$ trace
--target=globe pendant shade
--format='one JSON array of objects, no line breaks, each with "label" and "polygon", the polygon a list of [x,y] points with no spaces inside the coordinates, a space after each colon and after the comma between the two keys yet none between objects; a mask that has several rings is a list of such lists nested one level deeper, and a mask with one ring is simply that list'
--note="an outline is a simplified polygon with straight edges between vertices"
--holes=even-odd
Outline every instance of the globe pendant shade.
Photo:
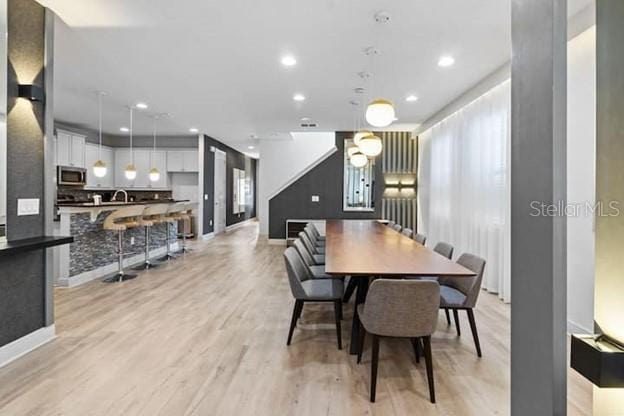
[{"label": "globe pendant shade", "polygon": [[149,177],[150,181],[155,182],[159,180],[160,178],[160,173],[158,169],[156,168],[152,168],[149,173]]},{"label": "globe pendant shade", "polygon": [[366,112],[366,119],[369,124],[376,127],[385,127],[390,125],[394,120],[395,116],[395,112],[393,104],[389,101],[384,99],[376,99],[371,102],[368,106]]},{"label": "globe pendant shade", "polygon": [[125,170],[125,175],[126,179],[131,180],[135,180],[137,175],[137,172],[135,166],[132,164],[128,164]]},{"label": "globe pendant shade", "polygon": [[93,172],[96,177],[101,178],[107,175],[107,169],[106,165],[103,161],[99,160],[98,159],[93,166]]},{"label": "globe pendant shade", "polygon": [[347,148],[347,154],[349,158],[355,154],[355,153],[359,152],[359,150],[358,146],[351,146]]},{"label": "globe pendant shade", "polygon": [[360,141],[363,137],[372,136],[373,134],[372,132],[365,130],[364,130],[357,132],[354,136],[353,141],[356,146],[358,146]]},{"label": "globe pendant shade", "polygon": [[360,152],[369,157],[374,157],[380,154],[383,146],[380,137],[374,136],[368,136],[363,138],[360,142],[359,146]]},{"label": "globe pendant shade", "polygon": [[358,152],[351,156],[350,161],[353,166],[357,168],[359,168],[363,167],[367,164],[368,160],[368,158],[363,154]]}]

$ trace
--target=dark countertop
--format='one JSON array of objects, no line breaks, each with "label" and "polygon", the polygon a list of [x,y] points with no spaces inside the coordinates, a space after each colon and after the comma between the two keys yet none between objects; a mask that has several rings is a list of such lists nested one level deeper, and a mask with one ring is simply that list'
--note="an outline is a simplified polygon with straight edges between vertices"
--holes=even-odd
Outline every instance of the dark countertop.
[{"label": "dark countertop", "polygon": [[125,202],[121,201],[111,202],[103,202],[99,205],[96,205],[92,202],[62,202],[56,204],[58,208],[66,207],[89,208],[94,208],[124,206],[140,205],[157,204],[169,204],[183,202],[190,202],[190,200],[170,200],[163,199],[159,200],[149,200],[141,201]]},{"label": "dark countertop", "polygon": [[70,236],[40,236],[42,237],[37,237],[0,243],[0,257],[12,255],[16,253],[30,251],[45,248],[71,243],[75,240]]}]

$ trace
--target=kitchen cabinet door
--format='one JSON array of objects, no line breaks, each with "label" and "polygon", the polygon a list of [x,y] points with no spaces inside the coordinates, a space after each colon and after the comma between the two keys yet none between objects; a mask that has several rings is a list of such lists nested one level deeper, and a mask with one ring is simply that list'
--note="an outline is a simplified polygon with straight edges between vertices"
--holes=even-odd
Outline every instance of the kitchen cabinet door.
[{"label": "kitchen cabinet door", "polygon": [[115,187],[124,189],[129,188],[133,185],[134,181],[129,181],[125,176],[125,168],[131,161],[130,153],[129,149],[115,149],[114,154],[115,163],[114,176],[114,181]]},{"label": "kitchen cabinet door", "polygon": [[[98,145],[87,143],[85,146],[85,167],[87,170],[87,182],[86,187],[95,189],[100,188],[105,189],[112,188],[114,184],[113,180],[115,167],[114,162],[113,153],[111,149],[102,146],[101,153]],[[93,166],[100,158],[105,164],[107,168],[107,172],[105,176],[100,178],[95,176],[93,172]]]},{"label": "kitchen cabinet door", "polygon": [[72,136],[64,132],[59,131],[57,132],[56,151],[56,161],[57,165],[62,166],[71,166],[71,152]]},{"label": "kitchen cabinet door", "polygon": [[167,168],[169,172],[184,172],[184,151],[167,151]]},{"label": "kitchen cabinet door", "polygon": [[84,168],[85,166],[85,147],[86,141],[84,136],[72,135],[71,137],[70,166]]},{"label": "kitchen cabinet door", "polygon": [[134,149],[134,164],[136,168],[137,172],[137,176],[132,186],[136,188],[149,188],[150,186],[149,174],[150,166],[150,151],[142,149]]},{"label": "kitchen cabinet door", "polygon": [[184,162],[183,170],[186,172],[198,172],[199,170],[198,151],[194,150],[185,151],[183,156]]}]

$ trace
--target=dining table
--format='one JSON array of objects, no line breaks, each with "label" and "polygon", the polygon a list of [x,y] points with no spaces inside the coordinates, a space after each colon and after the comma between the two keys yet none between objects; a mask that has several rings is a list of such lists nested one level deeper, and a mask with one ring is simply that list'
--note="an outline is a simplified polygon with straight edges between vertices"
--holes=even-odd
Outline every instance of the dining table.
[{"label": "dining table", "polygon": [[338,277],[349,276],[357,285],[349,351],[352,355],[357,353],[357,341],[359,337],[360,324],[357,314],[357,306],[365,301],[370,278],[403,278],[408,276],[459,277],[470,277],[475,276],[474,272],[450,260],[427,247],[376,220],[327,220],[325,230],[325,273]]}]

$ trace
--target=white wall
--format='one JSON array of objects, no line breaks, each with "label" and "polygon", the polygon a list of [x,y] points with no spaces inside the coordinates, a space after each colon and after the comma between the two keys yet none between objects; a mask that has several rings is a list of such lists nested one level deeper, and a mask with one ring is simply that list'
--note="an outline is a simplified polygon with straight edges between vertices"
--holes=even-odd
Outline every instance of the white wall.
[{"label": "white wall", "polygon": [[[568,42],[568,51],[567,162],[567,195],[569,204],[595,204],[595,69],[595,25]],[[569,216],[567,221],[568,313],[568,331],[573,332],[593,332],[594,286],[594,218],[591,212],[583,212],[578,216]]]},{"label": "white wall", "polygon": [[314,164],[324,157],[335,148],[335,132],[307,132],[305,133],[292,133],[292,140],[261,140],[259,148],[260,159],[258,181],[258,211],[260,222],[260,235],[268,235],[268,199],[285,185],[290,183]]}]

